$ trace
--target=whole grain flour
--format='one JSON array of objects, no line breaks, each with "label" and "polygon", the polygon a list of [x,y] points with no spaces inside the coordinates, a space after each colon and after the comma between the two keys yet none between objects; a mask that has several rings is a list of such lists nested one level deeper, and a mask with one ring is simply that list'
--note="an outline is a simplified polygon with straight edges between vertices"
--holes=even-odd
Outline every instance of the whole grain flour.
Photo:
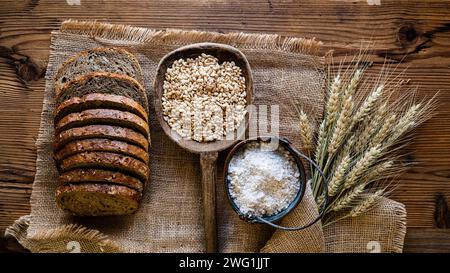
[{"label": "whole grain flour", "polygon": [[229,182],[230,194],[242,214],[252,216],[271,216],[285,209],[294,199],[300,189],[300,172],[292,155],[284,148],[280,145],[274,149],[269,149],[265,143],[255,141],[245,145],[234,155],[229,164],[227,177]]}]

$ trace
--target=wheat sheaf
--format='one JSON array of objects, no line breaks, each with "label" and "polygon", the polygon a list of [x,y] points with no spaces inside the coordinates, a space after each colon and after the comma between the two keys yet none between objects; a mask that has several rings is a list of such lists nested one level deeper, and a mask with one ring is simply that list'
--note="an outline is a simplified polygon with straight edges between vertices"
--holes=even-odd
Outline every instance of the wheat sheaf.
[{"label": "wheat sheaf", "polygon": [[[416,96],[418,87],[405,85],[404,72],[396,73],[397,69],[385,61],[377,74],[369,73],[368,51],[367,47],[349,62],[343,61],[337,65],[331,61],[327,83],[326,98],[323,120],[318,122],[321,126],[316,130],[311,126],[312,122],[301,109],[301,104],[295,106],[299,115],[299,135],[304,147],[303,151],[312,156],[321,168],[327,178],[328,184],[328,199],[322,224],[327,225],[348,217],[356,217],[370,210],[384,196],[388,195],[395,186],[395,178],[407,168],[401,161],[406,153],[404,147],[410,143],[414,129],[430,118],[436,106],[436,95],[418,100]],[[316,171],[312,170],[311,177],[311,186],[319,208],[323,204],[324,198],[323,193],[324,181]]]}]

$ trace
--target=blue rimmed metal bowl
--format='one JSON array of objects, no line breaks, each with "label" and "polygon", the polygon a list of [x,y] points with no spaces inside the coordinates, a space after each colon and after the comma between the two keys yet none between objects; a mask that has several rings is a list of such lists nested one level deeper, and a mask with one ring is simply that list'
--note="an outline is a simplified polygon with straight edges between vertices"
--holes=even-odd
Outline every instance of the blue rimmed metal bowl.
[{"label": "blue rimmed metal bowl", "polygon": [[[253,223],[259,223],[276,222],[285,216],[295,208],[301,201],[305,192],[306,184],[306,176],[304,166],[299,155],[299,152],[293,148],[289,140],[271,136],[267,137],[257,137],[244,140],[236,144],[229,153],[225,161],[224,170],[224,177],[225,187],[228,199],[232,207],[242,220]],[[244,148],[248,144],[254,142],[277,143],[288,151],[294,159],[298,168],[300,174],[299,179],[299,189],[295,197],[288,206],[276,214],[257,217],[243,213],[238,207],[230,193],[230,182],[228,178],[228,170],[230,162],[237,152]]]}]

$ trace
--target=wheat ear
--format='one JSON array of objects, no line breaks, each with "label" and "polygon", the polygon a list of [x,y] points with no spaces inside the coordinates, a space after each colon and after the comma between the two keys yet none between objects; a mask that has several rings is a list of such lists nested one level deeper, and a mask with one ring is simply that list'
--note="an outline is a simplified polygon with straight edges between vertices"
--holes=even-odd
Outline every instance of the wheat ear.
[{"label": "wheat ear", "polygon": [[380,129],[373,137],[371,141],[372,146],[373,145],[377,145],[382,143],[390,133],[397,119],[397,115],[396,114],[392,114],[385,120],[384,120],[383,124]]},{"label": "wheat ear", "polygon": [[333,163],[334,166],[338,166],[339,163],[342,162],[343,158],[348,155],[350,157],[352,157],[353,153],[353,149],[355,144],[355,135],[352,134],[345,142],[345,145],[341,148],[337,154]]},{"label": "wheat ear", "polygon": [[345,180],[344,187],[344,189],[348,189],[355,185],[362,174],[366,172],[371,165],[378,159],[381,153],[380,146],[381,145],[377,145],[377,146],[371,148],[367,151],[364,154],[360,159],[352,168],[348,174]]},{"label": "wheat ear", "polygon": [[[327,120],[323,119],[319,127],[319,131],[316,144],[315,155],[315,160],[317,164],[323,168],[323,163],[325,159],[326,152],[326,148],[328,143],[326,125],[326,121]],[[321,189],[321,185],[318,183],[311,183],[311,185],[315,198],[318,198],[320,189]],[[315,171],[312,177],[312,181],[318,181],[316,180],[318,177],[318,173],[316,172]]]},{"label": "wheat ear", "polygon": [[359,184],[359,185],[355,187],[350,190],[343,196],[339,198],[334,202],[330,205],[330,210],[334,211],[338,211],[348,207],[352,204],[357,197],[363,192],[366,185],[364,184]]},{"label": "wheat ear", "polygon": [[345,90],[344,95],[345,98],[347,98],[351,96],[355,93],[357,87],[363,71],[361,69],[357,69],[353,75]]},{"label": "wheat ear", "polygon": [[332,84],[330,88],[330,91],[328,101],[326,107],[326,113],[327,127],[331,127],[334,123],[336,119],[337,115],[339,111],[340,101],[340,93],[341,79],[339,75],[337,75],[334,79]]},{"label": "wheat ear", "polygon": [[300,137],[303,145],[304,150],[308,155],[312,149],[313,145],[313,130],[310,123],[309,123],[307,115],[302,111],[301,110],[299,120],[300,133]]},{"label": "wheat ear", "polygon": [[363,120],[373,109],[373,108],[381,97],[383,92],[384,86],[385,85],[380,85],[370,94],[359,108],[353,118],[353,122],[355,123],[363,121]]},{"label": "wheat ear", "polygon": [[384,192],[384,190],[379,190],[365,198],[361,203],[356,206],[349,212],[348,216],[353,217],[359,216],[360,215],[366,212],[372,208],[379,201],[382,196]]},{"label": "wheat ear", "polygon": [[364,151],[369,143],[370,143],[373,136],[378,130],[382,121],[385,117],[387,112],[387,103],[383,103],[371,117],[370,120],[364,120],[361,124],[361,129],[359,130],[358,139],[354,147],[355,152],[360,153]]},{"label": "wheat ear", "polygon": [[352,122],[351,116],[353,113],[354,102],[353,101],[353,95],[355,92],[362,74],[362,69],[357,69],[353,75],[345,89],[343,96],[342,108],[336,123],[332,137],[328,149],[328,153],[333,154],[339,147],[344,137],[348,131],[352,130],[351,126]]},{"label": "wheat ear", "polygon": [[317,140],[316,153],[315,151],[316,162],[321,162],[323,158],[324,151],[327,144],[327,140],[326,135],[327,133],[325,127],[325,120],[323,120],[320,125],[319,128],[319,130]]},{"label": "wheat ear", "polygon": [[398,139],[411,128],[416,124],[416,120],[419,113],[419,110],[421,106],[421,104],[416,104],[409,108],[405,114],[400,118],[397,124],[393,129],[391,134],[388,138],[386,142],[389,143],[393,143]]},{"label": "wheat ear", "polygon": [[350,128],[349,127],[353,110],[353,104],[352,96],[349,96],[343,103],[342,109],[338,119],[336,123],[332,137],[328,147],[328,153],[333,154],[339,147],[343,139],[347,132]]},{"label": "wheat ear", "polygon": [[350,156],[346,155],[338,164],[338,166],[334,172],[332,177],[329,182],[328,187],[328,195],[331,197],[335,196],[338,192],[338,191],[341,187],[344,180],[344,177],[347,170],[351,162]]},{"label": "wheat ear", "polygon": [[393,167],[394,163],[392,160],[390,160],[385,162],[384,162],[377,165],[372,168],[365,176],[366,183],[369,183],[376,180],[379,180],[386,177],[386,174],[384,177],[383,174],[385,174]]}]

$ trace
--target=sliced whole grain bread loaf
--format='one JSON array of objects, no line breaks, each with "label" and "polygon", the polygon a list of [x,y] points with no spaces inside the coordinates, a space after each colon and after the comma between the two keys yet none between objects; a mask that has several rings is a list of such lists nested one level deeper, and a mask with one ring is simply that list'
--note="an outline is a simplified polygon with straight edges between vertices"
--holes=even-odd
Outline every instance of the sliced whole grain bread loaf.
[{"label": "sliced whole grain bread loaf", "polygon": [[121,48],[95,48],[81,52],[70,58],[60,66],[56,75],[55,82],[56,93],[58,94],[64,85],[79,76],[87,74],[91,72],[109,72],[129,76],[135,78],[138,82],[143,83],[143,75],[138,60],[130,53],[126,50]]},{"label": "sliced whole grain bread loaf", "polygon": [[134,213],[138,208],[141,197],[141,193],[135,190],[125,186],[96,183],[88,183],[84,184],[77,184],[61,185],[56,188],[56,202],[61,208],[75,215],[82,216],[96,216],[119,215],[124,215]]},{"label": "sliced whole grain bread loaf", "polygon": [[90,73],[81,75],[64,85],[56,97],[56,106],[58,106],[65,101],[75,97],[81,97],[88,94],[97,93],[118,95],[126,97],[139,103],[144,109],[148,109],[148,102],[147,95],[143,86],[133,78],[128,76],[114,73],[98,72],[92,72]]},{"label": "sliced whole grain bread loaf", "polygon": [[148,180],[149,170],[147,164],[141,161],[131,157],[119,154],[108,152],[86,152],[82,153],[78,153],[63,159],[59,165],[59,169],[63,172],[69,171],[74,169],[87,168],[97,168],[113,170],[117,170],[136,177],[140,179],[145,184]]},{"label": "sliced whole grain bread loaf", "polygon": [[104,183],[121,185],[129,187],[138,191],[139,192],[143,192],[144,184],[139,179],[125,174],[117,171],[106,170],[102,169],[76,169],[63,173],[58,177],[59,185],[64,185],[86,183]]},{"label": "sliced whole grain bread loaf", "polygon": [[94,138],[88,139],[76,140],[68,143],[54,155],[56,162],[60,162],[64,159],[70,156],[78,153],[87,152],[111,152],[125,155],[133,157],[142,161],[147,164],[148,164],[149,157],[147,152],[138,146],[121,141],[107,139],[101,138]]},{"label": "sliced whole grain bread loaf", "polygon": [[138,116],[129,112],[119,110],[107,109],[89,109],[81,112],[71,113],[64,117],[59,121],[55,125],[55,133],[57,134],[63,131],[71,128],[84,126],[89,125],[99,125],[103,124],[108,125],[114,125],[127,128],[132,129],[141,133],[148,138],[149,136],[149,130],[148,123]]},{"label": "sliced whole grain bread loaf", "polygon": [[95,48],[78,53],[61,65],[54,80],[56,95],[56,108],[54,113],[55,135],[53,146],[56,165],[60,173],[59,182],[56,192],[56,201],[60,207],[76,215],[96,216],[105,215],[121,215],[135,212],[138,208],[144,186],[149,178],[148,153],[150,135],[148,123],[149,102],[143,84],[143,75],[138,60],[129,52],[120,48]]},{"label": "sliced whole grain bread loaf", "polygon": [[114,109],[118,110],[127,111],[137,115],[146,121],[148,121],[148,109],[146,108],[144,109],[139,103],[132,99],[119,95],[96,93],[91,93],[93,94],[88,94],[81,97],[73,97],[61,103],[55,110],[55,122],[59,121],[63,117],[71,113],[78,112],[90,109],[97,109],[101,108],[108,109]]},{"label": "sliced whole grain bread loaf", "polygon": [[55,134],[54,145],[54,151],[56,152],[68,143],[77,140],[92,138],[105,138],[113,140],[123,141],[132,144],[136,145],[142,148],[146,151],[148,151],[149,142],[147,138],[143,135],[131,129],[116,126],[104,125],[87,125],[87,126],[72,128],[57,134]]}]

